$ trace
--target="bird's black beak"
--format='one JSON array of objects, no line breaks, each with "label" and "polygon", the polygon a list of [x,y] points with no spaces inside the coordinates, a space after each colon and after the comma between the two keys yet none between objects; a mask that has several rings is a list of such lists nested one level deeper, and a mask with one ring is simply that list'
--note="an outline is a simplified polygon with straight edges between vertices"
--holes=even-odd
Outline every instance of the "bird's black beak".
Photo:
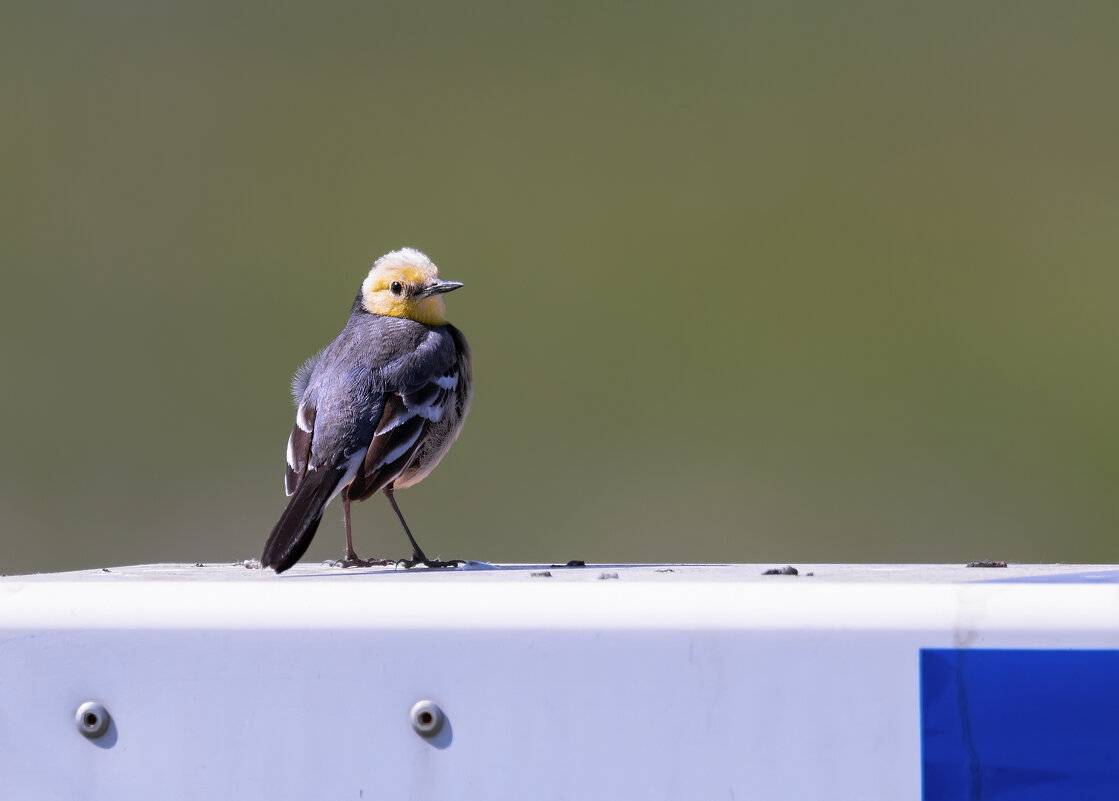
[{"label": "bird's black beak", "polygon": [[420,294],[422,296],[432,296],[449,292],[462,287],[464,283],[453,281],[449,281],[437,280],[424,287]]}]

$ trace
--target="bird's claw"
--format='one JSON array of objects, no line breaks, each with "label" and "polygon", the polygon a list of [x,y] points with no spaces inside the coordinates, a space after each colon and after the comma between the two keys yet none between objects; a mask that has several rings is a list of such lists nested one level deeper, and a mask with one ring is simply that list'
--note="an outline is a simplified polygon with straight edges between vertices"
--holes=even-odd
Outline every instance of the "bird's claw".
[{"label": "bird's claw", "polygon": [[445,561],[428,559],[422,555],[413,555],[413,559],[406,559],[398,560],[396,564],[407,569],[411,569],[420,565],[430,568],[436,569],[445,568],[456,568],[462,565],[466,564],[466,560],[454,559]]},{"label": "bird's claw", "polygon": [[343,568],[385,566],[394,564],[396,562],[390,559],[381,559],[365,560],[354,555],[332,562],[332,566]]}]

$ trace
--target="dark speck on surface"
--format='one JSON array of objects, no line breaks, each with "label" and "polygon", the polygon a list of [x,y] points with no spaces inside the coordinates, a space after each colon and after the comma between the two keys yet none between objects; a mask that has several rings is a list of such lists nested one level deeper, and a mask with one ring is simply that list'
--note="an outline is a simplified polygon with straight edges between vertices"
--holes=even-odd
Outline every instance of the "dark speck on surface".
[{"label": "dark speck on surface", "polygon": [[971,568],[1006,568],[1008,564],[1004,561],[975,561],[967,564],[966,567]]},{"label": "dark speck on surface", "polygon": [[798,575],[798,570],[790,565],[787,565],[781,568],[774,568],[764,571],[762,575]]}]

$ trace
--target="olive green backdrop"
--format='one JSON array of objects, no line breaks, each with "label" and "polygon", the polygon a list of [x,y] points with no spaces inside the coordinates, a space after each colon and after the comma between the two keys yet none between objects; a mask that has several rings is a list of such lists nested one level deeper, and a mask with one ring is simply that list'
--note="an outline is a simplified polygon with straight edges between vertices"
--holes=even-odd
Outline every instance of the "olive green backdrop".
[{"label": "olive green backdrop", "polygon": [[[1076,561],[1119,560],[1119,102],[1119,6],[1109,3],[368,3],[105,3],[7,5],[0,13],[0,265],[0,479],[0,572],[15,573],[161,561],[231,561],[257,555],[283,504],[283,456],[292,415],[287,383],[298,364],[336,335],[371,261],[386,250],[416,245],[467,287],[448,298],[449,315],[475,347],[477,393],[463,437],[431,479],[397,497],[429,554],[506,561]],[[405,557],[408,547],[383,498],[356,508],[356,538],[365,555]],[[331,505],[308,558],[341,555],[341,507]]]}]

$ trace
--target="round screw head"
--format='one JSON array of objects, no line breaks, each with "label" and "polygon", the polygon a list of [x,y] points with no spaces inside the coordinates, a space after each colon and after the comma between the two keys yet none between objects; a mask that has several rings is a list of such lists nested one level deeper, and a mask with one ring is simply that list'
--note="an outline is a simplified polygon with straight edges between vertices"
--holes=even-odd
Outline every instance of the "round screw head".
[{"label": "round screw head", "polygon": [[108,730],[110,722],[110,715],[103,705],[95,701],[87,701],[79,706],[75,713],[75,722],[80,733],[91,739],[101,737]]},{"label": "round screw head", "polygon": [[444,713],[438,705],[428,699],[417,702],[412,708],[410,714],[412,726],[416,733],[424,737],[434,737],[442,728],[444,721]]}]

